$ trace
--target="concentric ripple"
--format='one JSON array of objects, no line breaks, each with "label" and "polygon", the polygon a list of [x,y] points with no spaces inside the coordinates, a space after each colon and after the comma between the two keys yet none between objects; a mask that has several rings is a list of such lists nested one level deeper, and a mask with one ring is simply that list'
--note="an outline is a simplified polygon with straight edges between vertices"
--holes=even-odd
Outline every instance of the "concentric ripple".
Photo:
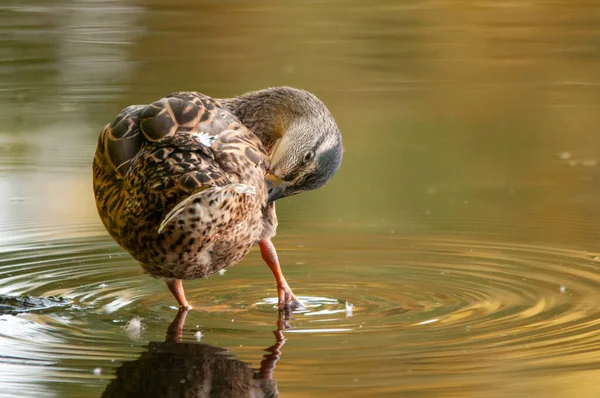
[{"label": "concentric ripple", "polygon": [[[448,389],[467,384],[478,390],[509,375],[519,380],[543,377],[562,371],[597,369],[600,365],[600,309],[600,262],[595,254],[575,250],[473,239],[427,238],[412,236],[350,234],[327,240],[308,235],[281,236],[277,242],[287,278],[305,306],[286,320],[287,345],[275,372],[298,389],[303,382],[290,376],[302,372],[314,382],[341,373],[359,382],[369,368],[376,369],[365,382],[383,394],[397,382],[409,383],[411,390],[428,391],[431,376]],[[161,282],[142,274],[135,261],[101,232],[81,231],[81,238],[47,240],[2,248],[0,259],[0,294],[6,296],[55,297],[62,305],[22,311],[26,314],[0,316],[0,387],[9,393],[38,382],[37,392],[44,396],[40,386],[61,385],[48,391],[101,391],[121,363],[136,358],[149,341],[163,341],[167,327],[176,313],[172,299]],[[268,268],[262,265],[258,253],[252,253],[241,264],[207,280],[186,282],[186,291],[195,311],[189,314],[182,339],[190,342],[199,341],[234,349],[238,356],[257,365],[264,349],[272,344],[271,331],[277,329],[276,290]],[[324,356],[328,358],[326,367],[319,367]],[[299,353],[293,347],[297,345],[303,346]],[[345,395],[354,395],[340,386]]]}]

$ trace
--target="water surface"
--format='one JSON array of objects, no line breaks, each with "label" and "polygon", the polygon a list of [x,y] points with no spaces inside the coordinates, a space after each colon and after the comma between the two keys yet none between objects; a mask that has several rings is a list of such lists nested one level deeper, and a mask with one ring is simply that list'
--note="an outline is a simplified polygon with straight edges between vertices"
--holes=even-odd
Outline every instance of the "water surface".
[{"label": "water surface", "polygon": [[[0,7],[0,122],[0,396],[94,397],[135,386],[182,392],[222,384],[240,374],[248,391],[278,392],[282,397],[505,397],[595,397],[600,386],[600,227],[600,153],[595,145],[600,117],[600,10],[590,2],[432,2],[235,2],[72,1],[48,7],[44,2],[8,2]],[[279,83],[302,87],[317,93],[331,109],[344,135],[345,155],[341,172],[322,190],[278,202],[280,229],[275,240],[287,279],[307,306],[286,321],[277,317],[274,279],[256,251],[221,276],[184,283],[194,310],[187,314],[180,336],[171,331],[178,312],[164,284],[145,275],[133,260],[108,237],[96,214],[91,185],[91,162],[99,129],[127,104],[149,102],[177,90],[198,90],[220,98]]]}]

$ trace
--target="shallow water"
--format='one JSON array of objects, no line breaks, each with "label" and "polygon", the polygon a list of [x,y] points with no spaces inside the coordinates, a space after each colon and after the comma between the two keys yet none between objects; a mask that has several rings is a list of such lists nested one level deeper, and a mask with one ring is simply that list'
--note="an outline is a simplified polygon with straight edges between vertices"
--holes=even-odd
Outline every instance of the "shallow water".
[{"label": "shallow water", "polygon": [[[596,397],[600,384],[600,184],[600,154],[595,144],[600,120],[600,9],[588,2],[382,2],[239,3],[187,2],[117,2],[73,0],[50,8],[39,2],[0,5],[0,24],[4,34],[0,63],[0,397],[124,396],[126,388],[180,393],[237,380],[248,391],[278,391],[282,397],[489,397]],[[188,312],[181,338],[171,332],[178,312],[164,284],[143,274],[135,262],[109,238],[97,217],[91,187],[91,161],[99,129],[127,104],[149,102],[177,89],[194,89],[219,97],[279,83],[303,87],[317,93],[333,112],[344,135],[346,153],[340,174],[323,190],[279,201],[280,229],[275,240],[287,279],[306,306],[286,321],[277,319],[275,282],[256,251],[221,276],[184,283],[194,311]]]}]

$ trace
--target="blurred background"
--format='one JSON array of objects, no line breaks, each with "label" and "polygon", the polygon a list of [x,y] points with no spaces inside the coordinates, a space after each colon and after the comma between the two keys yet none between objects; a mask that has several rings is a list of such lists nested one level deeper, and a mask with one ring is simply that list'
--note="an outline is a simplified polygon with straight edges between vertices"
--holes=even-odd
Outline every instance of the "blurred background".
[{"label": "blurred background", "polygon": [[[600,145],[600,6],[591,0],[478,1],[380,0],[284,1],[233,1],[77,0],[45,1],[2,0],[0,8],[0,259],[22,273],[18,283],[6,278],[0,294],[60,293],[69,297],[68,290],[29,285],[23,257],[33,264],[37,255],[17,248],[49,245],[55,268],[73,253],[59,239],[103,242],[101,253],[122,253],[105,233],[97,215],[91,185],[91,165],[98,133],[125,106],[153,101],[177,90],[199,91],[220,99],[268,86],[288,85],[313,91],[329,107],[343,133],[345,152],[340,173],[324,189],[278,202],[280,244],[292,264],[302,263],[304,246],[325,276],[323,291],[310,291],[345,301],[346,292],[334,293],[342,271],[345,279],[383,284],[406,277],[402,262],[418,267],[428,250],[411,252],[414,256],[392,252],[431,239],[485,240],[486,244],[505,244],[515,256],[508,261],[502,248],[489,249],[479,262],[463,258],[452,260],[456,268],[514,264],[534,253],[557,249],[571,253],[541,258],[539,270],[585,261],[585,271],[570,272],[587,287],[564,308],[543,294],[546,318],[579,314],[587,338],[599,332],[596,309],[600,228]],[[587,341],[586,373],[571,374],[569,381],[542,382],[517,391],[526,396],[595,396],[600,365],[599,346]],[[358,377],[319,379],[312,388],[303,384],[311,377],[283,370],[283,396],[329,396]],[[419,391],[431,378],[403,390],[393,378],[408,369],[397,370],[367,387],[379,397]],[[86,371],[87,393],[94,394],[108,381],[97,381],[85,366]],[[355,257],[372,266],[370,275],[351,274]],[[435,396],[465,396],[491,390],[478,382],[456,394]],[[137,269],[134,261],[122,256],[133,279],[150,283]],[[532,265],[523,261],[510,276],[531,277]],[[513,308],[518,313],[542,304],[531,297]],[[398,264],[385,278],[377,273],[377,264]],[[541,248],[517,255],[512,250],[523,245]],[[398,330],[386,331],[390,344],[401,338]],[[415,276],[415,286],[441,282]],[[296,267],[291,272],[302,285],[305,272]],[[32,379],[14,377],[12,387],[26,384]],[[434,253],[449,253],[454,249],[433,247]],[[7,346],[13,343],[10,330],[4,336]],[[58,272],[53,279],[76,277]],[[361,296],[353,297],[359,315]],[[558,280],[552,294],[561,294]],[[111,263],[99,261],[99,271]],[[469,242],[460,251],[473,250]],[[374,362],[381,351],[372,350]],[[541,284],[530,288],[539,293]]]},{"label": "blurred background", "polygon": [[[5,1],[0,14],[2,34],[0,89],[1,223],[4,228],[16,214],[10,207],[23,196],[39,203],[18,203],[18,218],[23,221],[23,212],[54,225],[96,218],[90,187],[90,166],[98,131],[126,105],[151,102],[176,90],[195,90],[220,98],[267,86],[290,85],[313,91],[330,107],[344,135],[346,153],[342,170],[327,188],[280,205],[281,217],[377,222],[383,219],[401,221],[411,214],[431,211],[465,215],[481,209],[491,216],[509,217],[520,211],[570,220],[598,216],[592,203],[600,188],[593,180],[598,174],[598,148],[593,144],[600,121],[600,9],[588,1],[447,1],[252,2],[180,1],[85,1],[52,2]],[[514,228],[527,228],[520,216],[515,218]],[[568,233],[566,224],[550,233]]]}]

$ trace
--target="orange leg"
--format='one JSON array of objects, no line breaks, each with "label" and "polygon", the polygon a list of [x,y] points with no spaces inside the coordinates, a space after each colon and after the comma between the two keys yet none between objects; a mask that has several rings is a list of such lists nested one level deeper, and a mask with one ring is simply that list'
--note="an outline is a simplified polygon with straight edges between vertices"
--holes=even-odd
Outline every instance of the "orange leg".
[{"label": "orange leg", "polygon": [[278,294],[278,306],[281,311],[286,308],[297,308],[302,307],[302,303],[300,301],[293,293],[282,273],[276,250],[270,239],[264,239],[259,242],[262,257],[273,273],[277,282]]},{"label": "orange leg", "polygon": [[190,309],[191,307],[187,301],[185,295],[181,279],[168,279],[166,282],[167,286],[176,299],[180,306],[180,307]]}]

